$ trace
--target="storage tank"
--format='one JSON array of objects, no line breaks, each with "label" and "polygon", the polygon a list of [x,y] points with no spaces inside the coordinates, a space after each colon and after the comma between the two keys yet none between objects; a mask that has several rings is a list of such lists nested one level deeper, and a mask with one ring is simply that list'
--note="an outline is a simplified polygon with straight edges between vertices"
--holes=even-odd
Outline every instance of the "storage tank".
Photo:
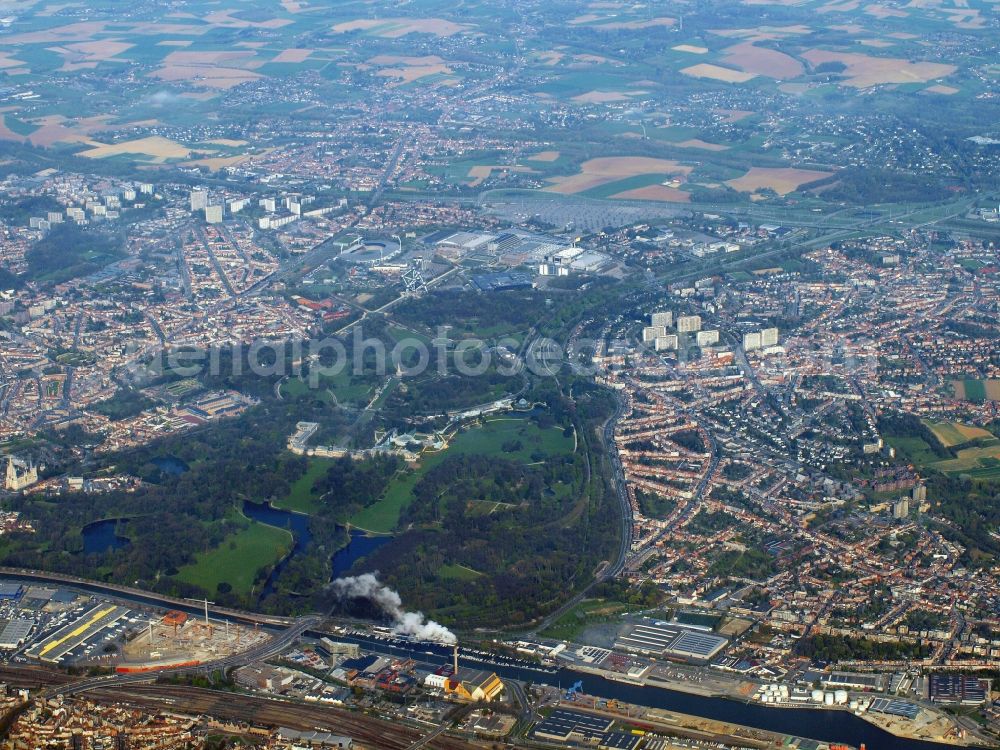
[{"label": "storage tank", "polygon": [[857,700],[851,700],[849,704],[849,709],[856,712],[859,708],[859,704]]},{"label": "storage tank", "polygon": [[835,690],[835,701],[837,705],[842,705],[847,703],[848,695],[846,690],[842,689]]},{"label": "storage tank", "polygon": [[811,697],[812,701],[818,703],[822,703],[824,699],[824,691],[819,689],[814,689],[811,693]]},{"label": "storage tank", "polygon": [[826,692],[823,697],[823,701],[826,706],[830,706],[834,705],[835,699],[835,695],[831,692]]},{"label": "storage tank", "polygon": [[780,685],[779,692],[780,696],[784,699],[788,699],[789,695],[790,695],[788,685]]}]

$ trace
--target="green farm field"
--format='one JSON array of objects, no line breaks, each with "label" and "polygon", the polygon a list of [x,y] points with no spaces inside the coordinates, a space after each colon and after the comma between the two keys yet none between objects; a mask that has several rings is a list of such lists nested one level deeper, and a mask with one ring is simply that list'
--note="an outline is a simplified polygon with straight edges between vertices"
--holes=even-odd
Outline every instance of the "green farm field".
[{"label": "green farm field", "polygon": [[955,422],[935,422],[928,420],[924,420],[924,424],[928,427],[945,447],[950,447],[981,439],[990,439],[994,437],[989,431],[979,427]]}]

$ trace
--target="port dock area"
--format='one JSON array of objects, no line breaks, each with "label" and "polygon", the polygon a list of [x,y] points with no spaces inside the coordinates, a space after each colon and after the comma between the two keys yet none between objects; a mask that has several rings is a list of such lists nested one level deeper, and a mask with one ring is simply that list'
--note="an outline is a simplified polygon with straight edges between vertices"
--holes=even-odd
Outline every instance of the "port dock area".
[{"label": "port dock area", "polygon": [[[635,727],[635,731],[645,734],[647,741],[663,737],[662,747],[714,747],[737,748],[741,750],[762,750],[779,747],[791,750],[857,750],[852,745],[821,742],[810,739],[667,710],[620,702],[579,693],[571,700],[566,700],[559,691],[550,694],[545,704],[559,708],[604,717]],[[671,744],[673,739],[680,740],[680,744]]]}]

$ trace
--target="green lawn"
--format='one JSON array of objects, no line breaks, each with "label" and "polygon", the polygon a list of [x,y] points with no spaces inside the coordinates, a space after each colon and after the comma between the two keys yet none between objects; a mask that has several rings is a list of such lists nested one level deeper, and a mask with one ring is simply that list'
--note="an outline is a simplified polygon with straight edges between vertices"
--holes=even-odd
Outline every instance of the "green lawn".
[{"label": "green lawn", "polygon": [[[447,456],[467,454],[494,455],[526,463],[533,462],[532,454],[541,453],[551,456],[571,453],[574,448],[574,436],[564,437],[562,428],[541,429],[533,422],[521,417],[501,417],[487,422],[482,426],[474,427],[456,436],[445,451],[434,453],[425,453],[418,469],[402,472],[394,479],[381,499],[356,515],[350,521],[353,526],[377,533],[390,533],[395,529],[402,511],[411,501],[413,489],[427,471],[442,462]],[[520,448],[504,453],[502,445],[513,441],[521,442]]]},{"label": "green lawn", "polygon": [[217,548],[197,554],[195,563],[182,567],[176,578],[188,583],[200,586],[210,593],[215,592],[219,583],[228,581],[236,595],[248,595],[258,572],[262,567],[276,564],[292,546],[292,534],[288,531],[247,519],[250,526],[224,540]]},{"label": "green lawn", "polygon": [[320,457],[313,457],[309,459],[306,472],[297,480],[293,484],[288,495],[273,504],[274,508],[310,514],[316,511],[318,507],[318,499],[311,491],[316,481],[323,476],[336,459]]},{"label": "green lawn", "polygon": [[437,572],[438,578],[459,581],[473,581],[482,576],[482,574],[470,568],[456,564],[447,564],[440,567]]},{"label": "green lawn", "polygon": [[918,437],[900,437],[890,436],[885,439],[890,446],[896,449],[898,455],[910,461],[918,467],[930,465],[940,460],[925,441]]},{"label": "green lawn", "polygon": [[985,266],[980,260],[969,258],[960,258],[958,261],[961,266],[967,270],[974,272]]},{"label": "green lawn", "polygon": [[396,326],[389,325],[386,330],[389,336],[397,343],[404,341],[418,341],[426,346],[430,346],[432,340],[431,337],[421,334]]},{"label": "green lawn", "polygon": [[318,388],[312,389],[308,381],[298,378],[290,378],[282,383],[281,388],[282,395],[288,397],[295,397],[311,393],[317,398],[323,401],[330,401],[334,396],[339,402],[352,403],[365,403],[373,391],[372,384],[364,382],[353,382],[348,366],[339,373],[331,377],[321,376],[318,381]]},{"label": "green lawn", "polygon": [[[574,436],[564,436],[562,428],[539,429],[535,423],[520,417],[499,417],[488,421],[482,426],[465,431],[454,438],[448,450],[454,454],[474,454],[497,455],[508,459],[529,463],[533,461],[532,454],[537,452],[552,455],[557,455],[574,452]],[[503,449],[504,444],[512,441],[521,443],[521,448],[506,453]]]}]

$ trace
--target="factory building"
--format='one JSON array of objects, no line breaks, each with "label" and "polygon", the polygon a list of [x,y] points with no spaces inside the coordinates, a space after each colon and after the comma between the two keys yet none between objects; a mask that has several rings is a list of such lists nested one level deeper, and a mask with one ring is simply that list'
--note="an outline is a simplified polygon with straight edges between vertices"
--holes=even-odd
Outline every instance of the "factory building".
[{"label": "factory building", "polygon": [[321,748],[335,750],[352,750],[354,743],[352,738],[333,734],[319,730],[298,730],[290,728],[282,727],[277,730],[278,735],[282,740],[293,743],[295,747]]},{"label": "factory building", "polygon": [[496,674],[487,670],[478,670],[470,672],[466,672],[457,677],[450,677],[444,687],[445,692],[461,700],[473,702],[491,702],[498,698],[504,688],[502,681]]},{"label": "factory building", "polygon": [[0,584],[0,600],[10,601],[19,599],[24,594],[24,587],[18,583],[12,583],[4,582]]},{"label": "factory building", "polygon": [[537,739],[566,743],[572,740],[583,741],[590,741],[600,737],[610,731],[614,724],[613,720],[606,717],[575,711],[560,708],[553,711],[551,715],[541,722],[537,724],[532,734]]},{"label": "factory building", "polygon": [[459,700],[473,702],[491,702],[497,699],[504,690],[504,684],[496,674],[487,670],[477,670],[460,672],[458,660],[458,647],[456,646],[453,653],[452,675],[442,678],[438,675],[429,675],[424,684],[441,689],[447,694]]},{"label": "factory building", "polygon": [[871,674],[834,671],[829,672],[809,671],[803,674],[802,681],[810,683],[820,682],[825,689],[835,689],[839,688],[851,690],[883,692],[887,688],[887,677],[883,674]]},{"label": "factory building", "polygon": [[680,660],[702,663],[709,661],[721,651],[729,643],[725,637],[671,623],[665,624],[645,620],[638,623],[626,625],[615,641],[615,648],[635,653],[672,658]]},{"label": "factory building", "polygon": [[989,681],[972,676],[952,675],[931,675],[929,683],[929,696],[932,701],[944,703],[959,703],[965,705],[978,705],[987,701],[989,694]]},{"label": "factory building", "polygon": [[289,670],[277,668],[267,664],[259,663],[241,667],[234,672],[235,681],[241,686],[253,689],[272,691],[279,690],[292,684],[295,678],[294,673]]},{"label": "factory building", "polygon": [[63,656],[80,646],[99,632],[115,624],[129,613],[128,609],[121,606],[101,604],[93,607],[89,611],[41,641],[34,644],[26,653],[29,658],[51,663],[59,663]]},{"label": "factory building", "polygon": [[326,636],[320,639],[319,650],[331,656],[336,655],[344,655],[350,658],[358,658],[360,655],[360,646],[354,643],[340,642],[334,641]]},{"label": "factory building", "polygon": [[0,650],[13,650],[21,648],[26,641],[34,625],[34,620],[23,618],[17,618],[8,622],[0,633]]}]

